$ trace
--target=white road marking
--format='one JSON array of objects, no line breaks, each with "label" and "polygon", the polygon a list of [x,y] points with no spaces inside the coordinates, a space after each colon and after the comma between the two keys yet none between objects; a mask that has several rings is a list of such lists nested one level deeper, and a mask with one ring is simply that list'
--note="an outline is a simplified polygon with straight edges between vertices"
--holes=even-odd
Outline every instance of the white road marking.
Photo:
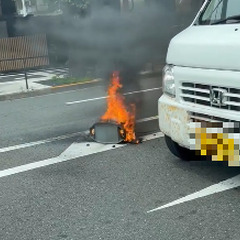
[{"label": "white road marking", "polygon": [[[101,97],[89,99],[80,100],[76,101],[66,102],[66,105],[70,105],[83,103],[93,101],[104,99],[108,98],[106,97],[108,96],[105,96]],[[160,88],[154,88],[141,90],[129,92],[123,94],[124,96],[136,94],[147,92],[154,91],[162,89],[162,87],[158,87]]]},{"label": "white road marking", "polygon": [[[0,77],[13,77],[20,76],[20,74],[16,74],[12,75],[14,74],[10,74],[8,75],[1,75]],[[22,75],[23,75],[23,74],[22,73]]]},{"label": "white road marking", "polygon": [[[33,142],[25,143],[11,146],[0,148],[0,153],[3,153],[12,151],[21,149],[35,146],[51,142],[56,141],[62,140],[70,138],[77,136],[79,136],[82,134],[88,134],[89,131],[87,130],[85,131],[72,133],[70,134],[62,135],[55,137],[50,138],[43,140],[41,140]],[[155,116],[151,117],[140,119],[136,121],[138,123],[150,121],[158,119],[158,116]]]},{"label": "white road marking", "polygon": [[[57,157],[51,158],[36,162],[19,166],[7,169],[0,171],[0,178],[20,173],[40,168],[58,163],[59,163],[71,160],[89,155],[98,153],[110,150],[112,150],[127,146],[127,144],[102,144],[94,142],[90,142],[80,143],[75,142],[61,154]],[[156,133],[144,136],[142,138],[143,141],[147,141],[159,138],[163,136],[162,132],[158,132]]]},{"label": "white road marking", "polygon": [[83,103],[93,101],[104,99],[108,98],[106,97],[108,96],[105,96],[101,97],[89,99],[87,99],[76,101],[70,102],[66,102],[66,105],[71,105],[79,103]]},{"label": "white road marking", "polygon": [[165,136],[164,135],[162,132],[157,132],[155,133],[149,134],[142,137],[141,138],[143,142],[152,140],[157,139]]},{"label": "white road marking", "polygon": [[239,187],[240,185],[240,175],[238,175],[236,176],[231,178],[203,189],[187,196],[181,198],[162,206],[148,211],[147,213],[155,212],[156,211],[173,206],[180,204],[200,198],[214,194],[228,190]]},{"label": "white road marking", "polygon": [[22,79],[20,82],[20,80],[16,80],[14,81],[0,82],[0,85],[6,85],[6,83],[9,85],[15,85],[17,83],[22,83]]},{"label": "white road marking", "polygon": [[4,147],[5,148],[0,148],[0,153],[4,153],[7,152],[21,149],[29,147],[31,147],[47,143],[51,142],[56,141],[62,140],[70,138],[77,136],[78,136],[85,133],[85,134],[89,131],[83,131],[81,132],[77,132],[69,134],[59,136],[38,141],[26,143],[12,146]]},{"label": "white road marking", "polygon": [[158,116],[152,116],[154,117],[143,118],[145,119],[140,119],[135,122],[139,123],[146,122],[148,121],[157,120],[158,118]]},{"label": "white road marking", "polygon": [[141,93],[147,92],[154,91],[162,89],[162,87],[160,87],[156,88],[146,89],[134,91],[125,93],[122,95],[131,95]]}]

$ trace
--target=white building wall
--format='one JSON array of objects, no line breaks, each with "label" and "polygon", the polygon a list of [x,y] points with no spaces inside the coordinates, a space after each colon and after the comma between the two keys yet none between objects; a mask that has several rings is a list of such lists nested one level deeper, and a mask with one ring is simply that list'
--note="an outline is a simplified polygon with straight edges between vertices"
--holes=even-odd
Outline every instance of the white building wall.
[{"label": "white building wall", "polygon": [[43,12],[48,10],[48,5],[43,2],[45,1],[41,0],[36,0],[36,4],[35,6],[31,0],[15,0],[16,4],[17,12],[18,14],[25,17],[26,16],[30,14],[37,14],[39,12]]}]

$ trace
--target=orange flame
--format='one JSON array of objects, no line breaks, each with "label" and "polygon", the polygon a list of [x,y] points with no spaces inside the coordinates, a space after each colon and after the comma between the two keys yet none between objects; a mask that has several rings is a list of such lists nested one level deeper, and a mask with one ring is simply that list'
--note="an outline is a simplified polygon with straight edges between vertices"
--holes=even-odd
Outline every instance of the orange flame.
[{"label": "orange flame", "polygon": [[117,123],[122,125],[126,133],[126,135],[124,141],[129,142],[135,141],[136,140],[135,131],[135,115],[136,109],[134,104],[131,104],[129,108],[126,107],[124,102],[124,98],[118,91],[122,86],[120,82],[119,72],[115,71],[114,73],[113,71],[111,82],[108,89],[107,107],[107,111],[106,112],[101,118],[102,121],[113,121]]}]

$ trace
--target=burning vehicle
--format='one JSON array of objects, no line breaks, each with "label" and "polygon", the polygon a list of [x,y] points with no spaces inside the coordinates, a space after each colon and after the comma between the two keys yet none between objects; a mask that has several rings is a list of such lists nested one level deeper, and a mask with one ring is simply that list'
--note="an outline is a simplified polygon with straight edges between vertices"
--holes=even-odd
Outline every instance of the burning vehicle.
[{"label": "burning vehicle", "polygon": [[123,95],[118,91],[122,88],[122,84],[120,82],[119,72],[115,71],[112,75],[111,81],[108,90],[107,105],[107,109],[103,116],[101,116],[100,120],[91,127],[90,131],[90,135],[95,141],[105,143],[115,143],[124,142],[139,143],[139,141],[136,137],[135,130],[135,118],[136,108],[134,104],[130,104],[130,106],[126,106]]}]

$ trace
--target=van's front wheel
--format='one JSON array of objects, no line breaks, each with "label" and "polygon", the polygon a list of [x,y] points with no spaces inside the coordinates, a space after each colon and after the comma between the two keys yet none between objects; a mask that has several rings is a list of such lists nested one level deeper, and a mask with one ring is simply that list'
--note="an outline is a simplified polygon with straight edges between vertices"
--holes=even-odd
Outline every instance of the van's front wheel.
[{"label": "van's front wheel", "polygon": [[195,151],[191,150],[188,149],[180,146],[179,144],[174,141],[169,137],[165,135],[165,141],[171,153],[178,157],[179,158],[186,161],[195,160],[199,160],[200,156],[196,156]]}]

